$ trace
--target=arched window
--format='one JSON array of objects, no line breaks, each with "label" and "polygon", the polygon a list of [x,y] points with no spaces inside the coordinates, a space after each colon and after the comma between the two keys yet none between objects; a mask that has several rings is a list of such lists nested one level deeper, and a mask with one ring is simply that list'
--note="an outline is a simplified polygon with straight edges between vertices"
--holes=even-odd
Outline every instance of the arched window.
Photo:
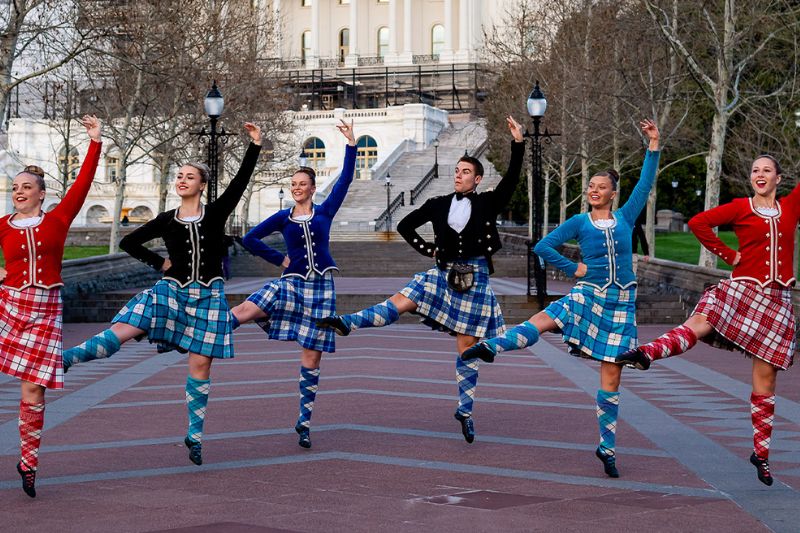
[{"label": "arched window", "polygon": [[76,179],[81,165],[81,163],[78,151],[75,147],[70,147],[68,155],[65,147],[61,149],[59,156],[59,174],[62,176],[67,175],[70,182]]},{"label": "arched window", "polygon": [[389,47],[389,31],[390,31],[388,27],[382,27],[378,29],[377,37],[378,37],[377,41],[378,47],[377,45],[378,57],[384,57],[388,53]]},{"label": "arched window", "polygon": [[98,205],[94,205],[88,209],[86,216],[86,223],[90,225],[93,224],[99,224],[109,217],[109,211],[105,207]]},{"label": "arched window", "polygon": [[343,28],[339,33],[339,62],[344,63],[346,57],[349,53],[349,35],[350,33],[349,28]]},{"label": "arched window", "polygon": [[131,223],[143,223],[148,221],[154,218],[152,210],[146,206],[137,206],[130,211],[129,215],[129,219]]},{"label": "arched window", "polygon": [[437,24],[432,27],[431,32],[431,54],[437,56],[441,53],[444,48],[445,40],[444,33],[444,26],[440,24]]},{"label": "arched window", "polygon": [[307,60],[311,54],[311,30],[307,30],[302,33],[301,38],[301,62],[305,65]]},{"label": "arched window", "polygon": [[315,169],[321,168],[325,166],[325,146],[322,140],[316,137],[312,137],[306,140],[303,147],[307,157],[307,165]]},{"label": "arched window", "polygon": [[356,168],[360,170],[366,168],[371,168],[377,161],[378,156],[377,143],[373,137],[366,135],[357,138],[357,153]]}]

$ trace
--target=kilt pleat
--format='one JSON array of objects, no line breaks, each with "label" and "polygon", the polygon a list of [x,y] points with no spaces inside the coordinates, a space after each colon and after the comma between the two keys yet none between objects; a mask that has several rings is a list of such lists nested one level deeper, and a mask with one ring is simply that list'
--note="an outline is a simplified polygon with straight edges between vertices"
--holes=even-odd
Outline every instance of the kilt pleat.
[{"label": "kilt pleat", "polygon": [[622,289],[612,285],[605,289],[600,289],[587,284],[576,284],[567,295],[547,306],[545,312],[560,328],[564,342],[569,346],[570,353],[576,356],[609,362],[616,362],[616,356],[636,347],[637,343],[637,329],[635,315],[636,287]]},{"label": "kilt pleat", "polygon": [[321,329],[316,326],[316,320],[335,314],[336,298],[333,277],[330,271],[321,276],[315,274],[306,279],[295,276],[284,277],[268,282],[263,288],[249,296],[247,300],[252,302],[265,312],[268,317],[255,321],[267,334],[270,339],[296,342],[307,349],[331,353],[335,352],[335,335],[333,330],[328,328]]},{"label": "kilt pleat", "polygon": [[62,345],[62,302],[59,288],[45,289],[33,286],[22,289],[1,286],[0,291],[0,372],[51,389],[63,389]]},{"label": "kilt pleat", "polygon": [[177,350],[184,353],[190,352],[217,358],[232,358],[234,354],[232,338],[232,326],[230,310],[224,292],[224,283],[219,279],[207,287],[195,282],[185,287],[180,287],[175,281],[162,279],[151,288],[143,291],[131,299],[115,316],[111,323],[125,323],[143,330],[151,343],[156,343],[159,352]]},{"label": "kilt pleat", "polygon": [[692,313],[703,314],[714,329],[714,334],[705,337],[701,340],[715,347],[733,351],[739,351],[750,357],[756,357],[784,370],[792,365],[794,353],[797,349],[795,337],[795,324],[791,289],[777,284],[771,284],[763,287],[752,281],[726,279],[707,289]]},{"label": "kilt pleat", "polygon": [[505,324],[499,304],[489,282],[488,262],[483,258],[473,258],[465,262],[476,266],[474,286],[465,292],[454,292],[447,284],[447,272],[436,267],[416,274],[412,280],[399,292],[416,303],[418,308],[413,313],[420,315],[423,323],[434,329],[452,334],[462,334],[482,338],[496,337],[505,331]]}]

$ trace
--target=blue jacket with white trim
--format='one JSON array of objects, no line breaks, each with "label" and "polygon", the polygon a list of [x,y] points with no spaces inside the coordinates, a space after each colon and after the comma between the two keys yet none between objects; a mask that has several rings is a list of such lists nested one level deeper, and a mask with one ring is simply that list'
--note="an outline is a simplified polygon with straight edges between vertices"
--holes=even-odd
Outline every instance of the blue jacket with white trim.
[{"label": "blue jacket with white trim", "polygon": [[582,262],[587,265],[586,275],[578,280],[578,284],[587,284],[603,290],[614,284],[621,288],[627,288],[637,283],[632,264],[632,232],[638,215],[645,206],[656,175],[660,155],[659,151],[648,151],[641,172],[640,178],[626,203],[619,209],[612,213],[615,223],[609,228],[598,227],[593,223],[589,213],[574,215],[536,244],[534,251],[539,257],[563,271],[570,276],[574,276],[578,265],[559,253],[555,248],[575,238],[581,248]]},{"label": "blue jacket with white trim", "polygon": [[307,279],[313,271],[321,275],[330,270],[338,270],[329,250],[329,238],[333,219],[343,202],[353,178],[357,150],[356,146],[347,145],[342,171],[326,200],[319,204],[313,204],[311,218],[302,221],[291,218],[291,208],[278,211],[246,234],[241,243],[252,253],[277,266],[281,266],[284,259],[284,254],[265,244],[261,239],[275,232],[281,232],[285,241],[290,264],[282,273],[282,277],[295,276]]}]

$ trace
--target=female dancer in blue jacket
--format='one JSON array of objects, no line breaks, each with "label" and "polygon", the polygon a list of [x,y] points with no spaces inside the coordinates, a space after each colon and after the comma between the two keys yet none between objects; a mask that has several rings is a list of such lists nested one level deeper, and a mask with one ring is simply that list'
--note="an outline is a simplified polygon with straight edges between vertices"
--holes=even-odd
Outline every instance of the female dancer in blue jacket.
[{"label": "female dancer in blue jacket", "polygon": [[[523,323],[507,331],[504,335],[483,341],[460,356],[465,360],[478,358],[491,363],[499,351],[524,348],[537,342],[542,332],[559,330],[573,355],[599,360],[601,364],[600,385],[596,398],[600,440],[596,455],[603,463],[605,472],[609,477],[620,477],[615,462],[615,435],[619,402],[619,388],[622,366],[616,362],[616,356],[634,348],[638,342],[635,315],[636,279],[632,267],[632,230],[639,214],[644,207],[655,178],[659,157],[659,131],[652,121],[646,120],[640,123],[643,132],[649,139],[649,146],[638,183],[625,204],[616,212],[612,213],[612,202],[617,193],[618,174],[612,170],[591,177],[586,198],[592,210],[572,217],[539,242],[533,249],[538,256],[579,280],[570,293]],[[573,262],[556,251],[556,247],[574,239],[578,240],[582,256],[582,262]]]},{"label": "female dancer in blue jacket", "polygon": [[[352,123],[343,122],[338,128],[348,141],[342,172],[325,201],[319,205],[312,203],[315,186],[315,174],[312,168],[302,167],[291,178],[291,192],[295,206],[277,212],[246,234],[241,242],[249,251],[271,263],[285,268],[280,278],[270,282],[232,310],[235,320],[242,324],[255,319],[271,339],[295,341],[302,346],[299,386],[300,394],[300,412],[295,428],[299,436],[299,446],[311,448],[310,421],[319,379],[322,352],[335,352],[334,332],[329,329],[321,329],[316,326],[317,320],[335,313],[335,293],[332,272],[338,270],[329,250],[329,235],[333,219],[344,200],[353,177],[357,152]],[[287,246],[286,255],[268,246],[261,240],[274,232],[281,232]]]}]

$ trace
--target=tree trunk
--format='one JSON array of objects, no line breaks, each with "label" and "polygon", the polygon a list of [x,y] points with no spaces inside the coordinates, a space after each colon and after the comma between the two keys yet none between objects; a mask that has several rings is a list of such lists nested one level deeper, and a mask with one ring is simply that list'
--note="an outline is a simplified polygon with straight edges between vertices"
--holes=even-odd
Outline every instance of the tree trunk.
[{"label": "tree trunk", "polygon": [[550,179],[549,172],[546,172],[544,178],[544,190],[543,213],[543,226],[542,235],[543,237],[548,234],[549,218],[549,208],[550,204],[549,197]]},{"label": "tree trunk", "polygon": [[125,193],[127,166],[127,156],[123,155],[118,176],[118,182],[115,191],[115,198],[114,207],[112,213],[112,219],[109,243],[109,254],[113,254],[119,252],[118,243],[119,239],[120,217],[124,199]]},{"label": "tree trunk", "polygon": [[248,184],[241,200],[241,208],[240,215],[242,231],[243,235],[247,230],[248,226],[250,205],[253,194],[255,183],[252,179]]},{"label": "tree trunk", "polygon": [[171,156],[167,153],[163,153],[159,155],[159,164],[158,168],[159,176],[159,196],[158,213],[166,212],[166,202],[169,190],[169,173]]},{"label": "tree trunk", "polygon": [[[709,150],[706,159],[707,168],[706,181],[706,192],[704,209],[708,210],[719,205],[720,182],[722,159],[724,149],[728,117],[727,113],[723,110],[718,110],[713,117]],[[699,266],[716,267],[717,256],[710,252],[705,247],[701,247]]]}]

